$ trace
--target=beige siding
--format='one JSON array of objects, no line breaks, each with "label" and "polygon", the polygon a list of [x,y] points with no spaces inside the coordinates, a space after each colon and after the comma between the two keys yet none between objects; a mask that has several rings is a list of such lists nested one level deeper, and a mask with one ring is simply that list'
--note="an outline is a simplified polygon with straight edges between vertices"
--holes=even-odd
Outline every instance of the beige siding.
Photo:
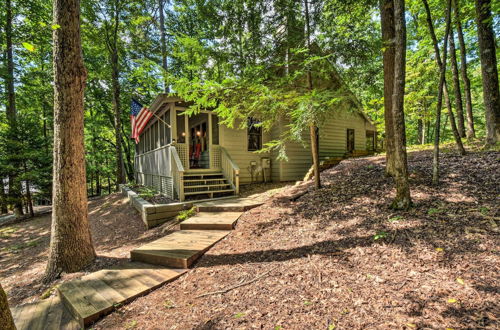
[{"label": "beige siding", "polygon": [[320,141],[319,146],[320,154],[320,158],[324,159],[325,157],[339,156],[343,155],[346,151],[347,133],[347,129],[355,129],[355,150],[366,150],[366,131],[365,124],[367,121],[359,114],[345,113],[333,117],[324,125],[320,128]]},{"label": "beige siding", "polygon": [[[226,149],[233,160],[240,168],[240,184],[246,184],[251,183],[251,174],[249,170],[250,162],[255,160],[259,166],[261,162],[261,158],[266,157],[270,157],[269,153],[256,153],[248,150],[247,142],[247,129],[242,129],[230,128],[221,124],[219,131],[220,137],[220,145]],[[263,134],[263,143],[270,141],[270,134],[265,132]],[[258,181],[262,181],[262,174],[259,174]],[[267,175],[269,181],[269,172]]]},{"label": "beige siding", "polygon": [[305,146],[297,142],[290,142],[286,144],[286,153],[289,161],[281,161],[281,181],[291,181],[302,180],[312,164],[312,159],[310,146],[309,141],[309,135],[304,136]]}]

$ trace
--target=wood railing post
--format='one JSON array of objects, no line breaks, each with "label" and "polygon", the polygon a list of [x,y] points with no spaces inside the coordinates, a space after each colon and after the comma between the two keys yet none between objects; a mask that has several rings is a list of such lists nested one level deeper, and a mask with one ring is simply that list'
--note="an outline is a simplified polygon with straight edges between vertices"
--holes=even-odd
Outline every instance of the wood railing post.
[{"label": "wood railing post", "polygon": [[235,192],[238,196],[239,192],[239,170],[235,170]]}]

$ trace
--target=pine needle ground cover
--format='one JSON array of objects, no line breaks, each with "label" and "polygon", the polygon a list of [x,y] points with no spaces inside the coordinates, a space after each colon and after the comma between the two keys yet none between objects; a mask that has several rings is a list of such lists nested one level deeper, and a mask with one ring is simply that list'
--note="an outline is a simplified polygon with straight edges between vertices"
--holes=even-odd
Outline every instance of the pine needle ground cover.
[{"label": "pine needle ground cover", "polygon": [[297,196],[295,187],[286,188],[262,206],[245,213],[240,219],[234,232],[206,253],[188,274],[118,310],[95,325],[96,329],[124,328],[149,329],[155,328],[210,329],[233,328],[294,329],[315,328],[331,329],[460,328],[498,328],[499,295],[497,275],[500,269],[498,226],[499,215],[500,152],[471,152],[463,158],[447,152],[442,157],[442,182],[440,187],[431,186],[431,152],[426,150],[409,153],[409,166],[414,206],[409,212],[395,212],[387,208],[394,193],[392,180],[384,175],[384,156],[348,160],[322,174],[324,186],[320,191],[312,191],[295,199],[286,196]]}]

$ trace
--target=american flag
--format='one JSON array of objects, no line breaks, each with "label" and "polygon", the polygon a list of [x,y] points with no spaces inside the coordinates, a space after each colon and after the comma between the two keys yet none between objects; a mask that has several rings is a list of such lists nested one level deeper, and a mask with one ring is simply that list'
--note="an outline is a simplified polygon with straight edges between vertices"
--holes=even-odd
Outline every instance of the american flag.
[{"label": "american flag", "polygon": [[140,141],[139,137],[146,125],[153,115],[153,114],[147,107],[143,106],[138,102],[132,98],[131,105],[131,116],[130,114],[132,133],[131,138],[135,139],[136,144]]}]

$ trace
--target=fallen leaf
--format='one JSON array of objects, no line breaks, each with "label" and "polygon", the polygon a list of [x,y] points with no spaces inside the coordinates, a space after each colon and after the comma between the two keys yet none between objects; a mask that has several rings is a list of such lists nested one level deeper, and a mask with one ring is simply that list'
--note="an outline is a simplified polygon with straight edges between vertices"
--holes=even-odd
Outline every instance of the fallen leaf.
[{"label": "fallen leaf", "polygon": [[456,299],[452,298],[451,298],[446,301],[449,303],[455,303],[458,301]]},{"label": "fallen leaf", "polygon": [[442,252],[445,250],[442,248],[436,248],[434,249],[438,252]]},{"label": "fallen leaf", "polygon": [[465,285],[464,280],[460,278],[457,278],[456,281],[457,282],[462,285]]}]

